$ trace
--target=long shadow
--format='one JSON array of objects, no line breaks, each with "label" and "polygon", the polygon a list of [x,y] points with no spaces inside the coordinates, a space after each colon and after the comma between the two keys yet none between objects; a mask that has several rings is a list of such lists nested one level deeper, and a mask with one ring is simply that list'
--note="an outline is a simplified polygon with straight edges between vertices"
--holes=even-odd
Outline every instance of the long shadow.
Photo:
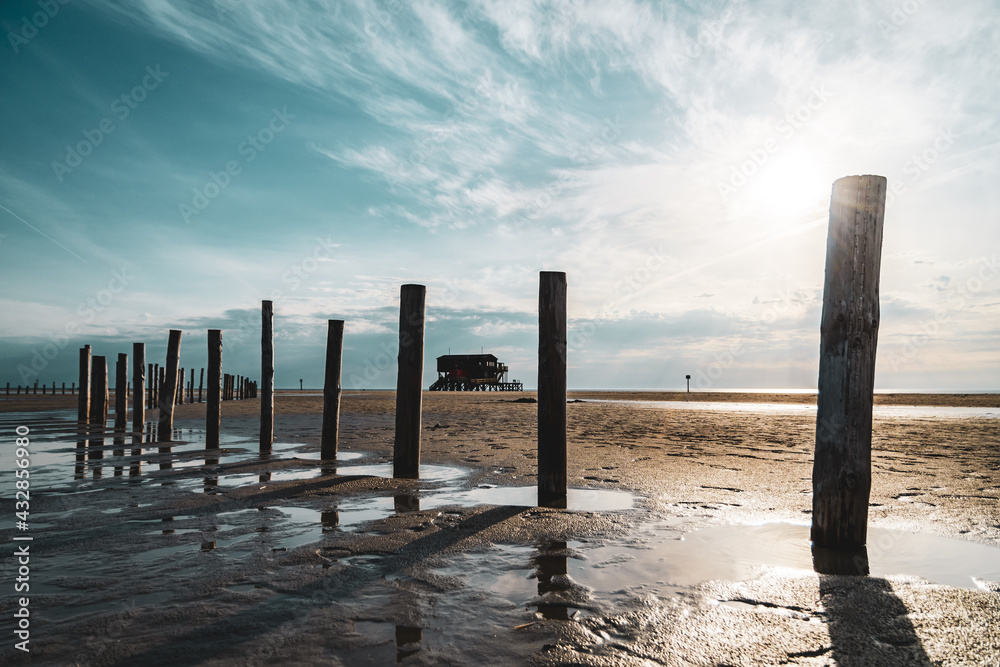
[{"label": "long shadow", "polygon": [[[371,567],[356,568],[351,577],[327,576],[320,582],[310,582],[287,595],[264,601],[248,609],[217,620],[213,623],[193,629],[184,635],[113,663],[116,667],[138,665],[153,667],[157,665],[177,665],[176,656],[185,655],[186,664],[199,664],[229,652],[238,646],[274,631],[275,627],[345,599],[386,576],[416,564],[477,534],[530,509],[525,507],[504,506],[487,510],[464,521],[457,527],[438,531],[410,542],[394,553],[383,556]],[[310,604],[303,604],[303,598],[309,598]]]},{"label": "long shadow", "polygon": [[842,552],[813,548],[814,568],[820,575],[820,595],[827,617],[827,625],[832,644],[830,649],[804,653],[795,657],[816,657],[829,653],[838,665],[849,667],[854,665],[933,666],[909,618],[907,606],[898,598],[887,580],[870,576],[867,554],[864,548],[851,552]]}]

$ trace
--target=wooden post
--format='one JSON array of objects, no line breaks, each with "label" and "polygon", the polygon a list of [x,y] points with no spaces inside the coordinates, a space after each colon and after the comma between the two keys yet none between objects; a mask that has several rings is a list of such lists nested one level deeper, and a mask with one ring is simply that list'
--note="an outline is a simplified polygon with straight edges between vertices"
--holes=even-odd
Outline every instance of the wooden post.
[{"label": "wooden post", "polygon": [[161,370],[164,375],[159,407],[158,442],[168,442],[172,440],[174,402],[177,392],[178,371],[181,339],[182,332],[178,330],[170,330],[169,334],[166,359],[166,367]]},{"label": "wooden post", "polygon": [[106,424],[109,407],[108,382],[108,368],[105,356],[92,356],[91,361],[91,384],[90,419],[91,425],[96,427],[98,431],[103,432]]},{"label": "wooden post", "polygon": [[128,354],[119,352],[116,365],[115,404],[115,425],[114,429],[117,434],[123,434],[127,430],[128,374]]},{"label": "wooden post", "polygon": [[[222,330],[208,330],[208,398],[206,432],[206,448],[218,448],[220,440],[221,419],[222,381]],[[202,374],[204,378],[204,368]]]},{"label": "wooden post", "polygon": [[90,410],[90,395],[91,373],[92,364],[91,357],[91,345],[86,345],[80,350],[79,365],[79,374],[80,392],[78,398],[78,422],[85,423],[89,420]]},{"label": "wooden post", "polygon": [[398,369],[396,391],[396,403],[393,475],[398,478],[419,478],[422,393],[422,377],[424,350],[424,323],[426,287],[422,285],[409,284],[401,286],[400,301]]},{"label": "wooden post", "polygon": [[178,372],[177,393],[176,400],[176,404],[180,405],[184,404],[184,394],[185,374],[185,370],[182,366]]},{"label": "wooden post", "polygon": [[205,375],[205,369],[203,366],[200,370],[200,374],[198,394],[198,403],[203,403],[203,395]]},{"label": "wooden post", "polygon": [[160,395],[163,379],[162,370],[157,363],[154,363],[152,381],[153,398],[154,402],[153,407],[159,409]]},{"label": "wooden post", "polygon": [[321,460],[333,460],[337,458],[342,366],[344,320],[328,320],[328,331],[326,355],[326,366],[324,386],[324,405],[321,440]]},{"label": "wooden post", "polygon": [[[66,394],[65,387],[65,382],[61,382],[61,394],[64,395]],[[7,385],[7,392],[9,395],[9,382]]]},{"label": "wooden post", "polygon": [[813,474],[813,514],[811,536],[814,546],[841,549],[855,548],[865,544],[871,481],[871,446],[873,393],[879,311],[879,279],[883,224],[887,182],[885,177],[867,175],[842,177],[834,183],[831,200],[821,332],[816,440]]},{"label": "wooden post", "polygon": [[567,382],[566,378],[567,360],[567,285],[565,272],[542,271],[540,275],[539,304],[538,393],[537,427],[538,435],[538,505],[565,507],[567,494]]},{"label": "wooden post", "polygon": [[263,387],[263,394],[261,402],[260,445],[260,452],[270,452],[273,442],[274,406],[273,402],[274,392],[273,382],[274,377],[273,323],[273,302],[269,300],[263,300],[262,306],[261,355],[261,372]]},{"label": "wooden post", "polygon": [[151,362],[147,367],[148,388],[146,400],[146,409],[153,409],[155,406],[153,399],[154,394],[155,376],[153,372],[153,365]]},{"label": "wooden post", "polygon": [[141,435],[144,429],[146,397],[146,380],[145,343],[133,343],[133,413],[132,428],[133,434]]}]

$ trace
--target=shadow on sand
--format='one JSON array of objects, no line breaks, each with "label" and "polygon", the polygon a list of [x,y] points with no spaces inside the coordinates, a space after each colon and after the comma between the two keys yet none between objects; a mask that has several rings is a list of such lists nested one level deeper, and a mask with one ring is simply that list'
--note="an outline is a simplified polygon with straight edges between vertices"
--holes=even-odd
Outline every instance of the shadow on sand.
[{"label": "shadow on sand", "polygon": [[890,666],[933,665],[928,656],[911,622],[908,609],[895,593],[890,582],[882,578],[870,577],[867,550],[863,547],[854,551],[838,551],[813,547],[814,570],[821,576],[819,582],[821,602],[825,610],[832,647],[824,652],[815,652],[812,656],[828,654],[841,666],[882,665]]}]

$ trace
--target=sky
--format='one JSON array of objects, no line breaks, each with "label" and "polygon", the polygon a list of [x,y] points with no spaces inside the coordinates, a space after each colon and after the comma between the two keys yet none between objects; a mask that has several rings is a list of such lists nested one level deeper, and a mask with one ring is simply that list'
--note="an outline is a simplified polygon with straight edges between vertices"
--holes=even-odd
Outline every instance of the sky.
[{"label": "sky", "polygon": [[843,175],[876,173],[889,179],[881,268],[876,390],[1000,390],[1000,8],[993,0],[807,3],[792,0],[475,2],[271,0],[10,0],[0,4],[0,128],[0,385],[75,381],[79,346],[112,358],[145,341],[148,361],[163,362],[169,329],[182,329],[181,366],[205,366],[207,328],[223,329],[225,372],[260,378],[260,300],[274,300],[276,386],[322,387],[327,319],[345,319],[344,388],[393,388],[400,285],[427,285],[424,386],[434,381],[437,355],[490,351],[510,366],[510,378],[536,386],[538,271],[567,272],[570,388],[683,388],[690,374],[693,389],[816,388],[827,225],[831,184]]}]

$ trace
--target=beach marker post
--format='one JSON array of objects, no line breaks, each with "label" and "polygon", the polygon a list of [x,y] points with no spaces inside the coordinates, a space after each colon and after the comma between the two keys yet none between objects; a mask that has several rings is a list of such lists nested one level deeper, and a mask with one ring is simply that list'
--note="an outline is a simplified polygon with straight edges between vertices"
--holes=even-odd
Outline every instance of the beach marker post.
[{"label": "beach marker post", "polygon": [[162,376],[162,381],[159,399],[158,442],[168,442],[172,440],[172,435],[174,404],[177,394],[177,386],[179,375],[179,360],[182,331],[178,330],[170,330],[169,333],[165,367],[160,369]]},{"label": "beach marker post", "polygon": [[91,373],[91,345],[86,345],[80,349],[79,364],[79,375],[80,391],[78,397],[78,421],[81,423],[87,423],[90,415],[90,395]]},{"label": "beach marker post", "polygon": [[537,399],[538,465],[537,493],[539,506],[566,507],[567,491],[567,284],[565,272],[541,271],[540,275],[539,294],[538,393]]},{"label": "beach marker post", "polygon": [[883,176],[866,175],[841,177],[832,186],[822,314],[816,436],[813,475],[813,511],[811,537],[815,548],[854,549],[865,545],[871,484],[871,448],[873,395],[879,311],[879,276],[887,180]]},{"label": "beach marker post", "polygon": [[206,449],[212,449],[218,448],[220,443],[222,387],[222,331],[218,329],[209,329],[208,334],[208,403],[206,413]]},{"label": "beach marker post", "polygon": [[328,328],[325,377],[323,394],[324,402],[321,442],[321,460],[335,460],[337,457],[340,405],[342,389],[341,385],[344,320],[328,320]]},{"label": "beach marker post", "polygon": [[261,360],[261,377],[263,385],[263,393],[261,403],[260,442],[260,453],[270,453],[273,443],[274,411],[274,387],[273,308],[273,300],[262,300]]},{"label": "beach marker post", "polygon": [[198,391],[198,403],[203,403],[203,395],[205,375],[205,369],[203,366],[200,370],[199,386]]},{"label": "beach marker post", "polygon": [[422,396],[422,377],[424,350],[424,330],[426,286],[417,284],[401,285],[400,300],[398,367],[397,373],[393,473],[394,478],[419,478]]}]

